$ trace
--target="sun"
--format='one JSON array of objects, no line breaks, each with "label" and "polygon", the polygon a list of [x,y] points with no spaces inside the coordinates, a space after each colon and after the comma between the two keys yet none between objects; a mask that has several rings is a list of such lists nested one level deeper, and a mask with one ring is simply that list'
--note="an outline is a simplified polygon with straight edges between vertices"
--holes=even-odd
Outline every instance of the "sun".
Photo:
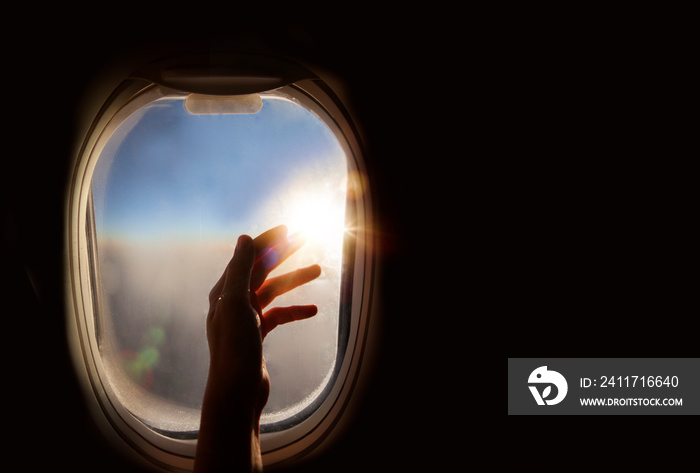
[{"label": "sun", "polygon": [[285,216],[285,221],[290,233],[300,232],[304,234],[309,245],[325,247],[327,251],[342,245],[345,228],[345,202],[327,193],[315,192],[305,192],[301,189],[288,204],[288,209]]}]

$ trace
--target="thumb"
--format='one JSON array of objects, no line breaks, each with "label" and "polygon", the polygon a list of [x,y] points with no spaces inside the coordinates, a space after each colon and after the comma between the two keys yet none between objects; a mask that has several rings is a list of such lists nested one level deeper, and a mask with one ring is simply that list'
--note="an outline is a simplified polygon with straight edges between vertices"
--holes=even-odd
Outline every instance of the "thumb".
[{"label": "thumb", "polygon": [[234,254],[226,270],[226,277],[222,293],[228,298],[234,298],[248,300],[248,294],[252,269],[255,261],[255,251],[253,241],[251,237],[247,235],[241,235],[238,239]]}]

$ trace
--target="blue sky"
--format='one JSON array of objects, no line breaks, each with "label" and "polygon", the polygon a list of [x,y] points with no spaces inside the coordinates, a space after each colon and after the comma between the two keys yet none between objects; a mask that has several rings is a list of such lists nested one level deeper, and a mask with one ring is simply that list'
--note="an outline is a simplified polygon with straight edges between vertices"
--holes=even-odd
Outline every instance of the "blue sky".
[{"label": "blue sky", "polygon": [[290,200],[291,182],[295,192],[315,192],[314,188],[344,186],[346,175],[345,157],[333,134],[319,119],[302,107],[290,101],[266,98],[261,112],[250,115],[193,115],[186,112],[183,99],[163,99],[152,103],[130,116],[114,134],[103,151],[95,171],[94,194],[98,237],[121,238],[132,240],[214,238],[235,239],[239,233],[259,233],[273,216],[261,214],[262,209],[270,209],[270,202]]}]

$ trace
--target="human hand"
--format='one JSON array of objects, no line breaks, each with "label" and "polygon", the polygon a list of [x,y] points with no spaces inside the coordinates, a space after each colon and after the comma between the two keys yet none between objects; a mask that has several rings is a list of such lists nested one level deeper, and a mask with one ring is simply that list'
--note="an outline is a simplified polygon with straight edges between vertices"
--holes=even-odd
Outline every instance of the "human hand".
[{"label": "human hand", "polygon": [[210,353],[210,368],[202,406],[202,413],[196,454],[195,471],[201,473],[228,471],[263,471],[259,439],[259,419],[270,392],[270,382],[262,351],[262,342],[266,335],[278,325],[311,317],[317,313],[317,307],[313,305],[278,307],[262,312],[276,297],[317,278],[322,270],[317,264],[267,280],[270,273],[304,244],[304,239],[298,235],[287,236],[287,227],[278,226],[253,239],[246,235],[239,237],[234,254],[221,277],[209,294],[210,307],[207,319],[207,335]]},{"label": "human hand", "polygon": [[267,334],[278,325],[311,317],[317,313],[316,305],[301,305],[273,308],[267,311],[263,311],[277,297],[318,277],[322,269],[316,264],[276,277],[268,279],[269,274],[305,243],[305,239],[299,234],[288,236],[286,226],[278,226],[264,233],[253,240],[245,234],[239,238],[234,255],[222,275],[209,294],[210,308],[207,320],[207,334],[210,351],[210,378],[223,388],[230,389],[233,382],[238,394],[245,391],[255,402],[259,417],[269,394],[269,379],[262,352],[262,342]]}]

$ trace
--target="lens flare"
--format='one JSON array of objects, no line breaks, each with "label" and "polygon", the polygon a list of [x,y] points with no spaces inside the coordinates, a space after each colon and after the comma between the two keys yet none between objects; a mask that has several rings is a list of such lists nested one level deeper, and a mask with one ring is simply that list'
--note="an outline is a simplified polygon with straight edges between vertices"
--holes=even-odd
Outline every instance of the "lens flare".
[{"label": "lens flare", "polygon": [[124,370],[131,379],[145,390],[149,390],[153,387],[154,379],[153,365],[157,362],[158,354],[157,349],[155,353],[148,351],[137,352],[130,350],[124,350],[119,355],[120,364]]},{"label": "lens flare", "polygon": [[133,350],[124,350],[120,352],[119,357],[121,366],[131,379],[145,389],[150,390],[153,386],[155,381],[154,370],[158,366],[161,355],[158,346],[163,344],[165,337],[165,332],[162,327],[153,325],[144,333],[146,342],[138,352]]},{"label": "lens flare", "polygon": [[299,192],[296,198],[291,202],[286,216],[290,233],[301,232],[306,238],[309,245],[318,245],[328,248],[332,248],[342,243],[342,236],[345,231],[345,199],[334,199],[324,194],[319,194]]}]

